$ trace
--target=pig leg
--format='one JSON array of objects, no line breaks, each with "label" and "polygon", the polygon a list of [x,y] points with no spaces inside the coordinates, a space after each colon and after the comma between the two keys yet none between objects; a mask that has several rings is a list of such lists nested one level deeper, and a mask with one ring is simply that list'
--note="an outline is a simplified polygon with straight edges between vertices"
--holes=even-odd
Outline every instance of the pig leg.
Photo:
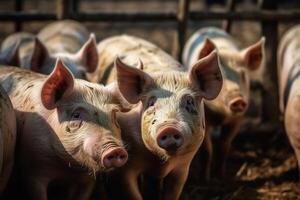
[{"label": "pig leg", "polygon": [[230,150],[233,139],[235,138],[239,130],[240,124],[240,120],[237,120],[232,123],[227,124],[223,126],[221,132],[221,136],[218,143],[220,143],[217,145],[216,159],[215,166],[217,177],[224,178],[225,178],[225,171],[226,160]]},{"label": "pig leg", "polygon": [[210,179],[211,167],[212,163],[213,149],[212,141],[210,133],[211,133],[211,127],[207,126],[206,129],[206,131],[203,143],[201,147],[200,148],[200,167],[201,165],[200,171],[201,169],[200,176],[203,177],[204,177],[204,181],[209,181]]},{"label": "pig leg", "polygon": [[159,196],[161,192],[162,184],[162,180],[155,177],[148,176],[144,175],[144,177],[140,184],[138,184],[142,187],[140,188],[143,198],[144,196],[144,200],[148,200],[159,199]]},{"label": "pig leg", "polygon": [[300,106],[300,96],[295,95],[297,96],[291,98],[288,102],[286,109],[284,118],[285,126],[286,131],[290,142],[293,148],[296,155],[297,161],[298,162],[299,174],[300,174],[300,127],[300,116],[298,110],[299,112]]},{"label": "pig leg", "polygon": [[49,180],[46,178],[39,177],[33,176],[30,177],[29,176],[25,182],[25,186],[27,187],[27,191],[26,191],[29,197],[29,199],[36,200],[48,200],[47,193],[48,186]]},{"label": "pig leg", "polygon": [[163,183],[162,200],[175,200],[179,199],[181,193],[184,185],[186,181],[188,175],[189,169],[189,164],[186,166],[181,166],[180,169],[178,169],[170,173],[163,181]]},{"label": "pig leg", "polygon": [[125,191],[127,199],[134,200],[141,200],[143,199],[139,189],[138,183],[139,173],[136,172],[132,170],[133,171],[128,171],[124,173],[122,179],[123,184],[122,186]]}]

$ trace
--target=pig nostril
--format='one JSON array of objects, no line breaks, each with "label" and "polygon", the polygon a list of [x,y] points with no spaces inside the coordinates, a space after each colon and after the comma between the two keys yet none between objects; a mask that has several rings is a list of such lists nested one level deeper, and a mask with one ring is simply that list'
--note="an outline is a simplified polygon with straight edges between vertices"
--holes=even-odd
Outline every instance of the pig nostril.
[{"label": "pig nostril", "polygon": [[111,155],[106,158],[109,160],[113,160],[115,158],[113,157],[115,156]]},{"label": "pig nostril", "polygon": [[163,140],[166,140],[167,138],[167,136],[165,135],[164,136],[163,135],[161,139]]},{"label": "pig nostril", "polygon": [[177,140],[180,139],[180,136],[177,134],[176,134],[172,137],[175,137],[173,138]]}]

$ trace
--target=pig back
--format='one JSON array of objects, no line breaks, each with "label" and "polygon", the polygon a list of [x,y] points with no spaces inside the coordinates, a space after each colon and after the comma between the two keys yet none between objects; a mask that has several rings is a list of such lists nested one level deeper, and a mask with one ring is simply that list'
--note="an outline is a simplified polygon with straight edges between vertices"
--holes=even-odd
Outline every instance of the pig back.
[{"label": "pig back", "polygon": [[0,116],[0,194],[2,193],[5,187],[10,176],[13,165],[14,159],[14,153],[16,137],[16,122],[15,113],[14,111],[10,100],[4,89],[0,86],[0,107],[1,111]]},{"label": "pig back", "polygon": [[175,60],[168,54],[155,45],[143,39],[137,37],[126,35],[117,36],[111,37],[99,43],[97,47],[99,55],[99,64],[97,69],[92,76],[92,81],[94,82],[109,83],[115,80],[115,70],[113,67],[113,63],[116,56],[124,57],[124,62],[132,66],[136,66],[139,58],[143,63],[143,70],[149,73],[164,72],[164,71],[177,70],[181,71],[184,70],[180,63]]},{"label": "pig back", "polygon": [[292,28],[285,33],[281,40],[279,44],[277,57],[279,80],[280,105],[280,110],[283,112],[285,108],[284,108],[288,98],[291,88],[291,86],[295,80],[300,74],[300,37],[299,39],[300,31],[300,25],[299,25]]},{"label": "pig back", "polygon": [[38,34],[39,39],[46,45],[48,50],[52,53],[64,52],[71,53],[76,53],[84,44],[89,38],[89,33],[87,29],[81,24],[75,21],[71,20],[62,20],[64,21],[60,21],[52,23],[43,28]]}]

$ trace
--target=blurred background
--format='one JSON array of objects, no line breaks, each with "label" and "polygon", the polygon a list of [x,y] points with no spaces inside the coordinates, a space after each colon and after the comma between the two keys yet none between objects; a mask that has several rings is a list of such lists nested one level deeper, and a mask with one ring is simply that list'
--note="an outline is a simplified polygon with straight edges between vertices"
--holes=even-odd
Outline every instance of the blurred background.
[{"label": "blurred background", "polygon": [[[283,1],[275,0],[192,0],[83,0],[0,0],[0,42],[11,33],[22,31],[36,33],[47,24],[55,20],[68,18],[80,20],[90,31],[95,33],[98,42],[109,36],[126,33],[144,38],[154,43],[175,57],[179,59],[182,47],[186,39],[199,28],[209,26],[215,26],[222,27],[229,32],[237,41],[241,48],[245,47],[259,40],[262,35],[266,35],[266,44],[267,48],[265,66],[258,71],[251,74],[252,80],[252,99],[247,119],[244,123],[241,133],[235,141],[231,155],[228,162],[229,171],[234,181],[226,182],[213,181],[205,185],[200,184],[202,177],[193,176],[197,168],[195,163],[192,167],[191,175],[186,186],[182,199],[265,199],[299,199],[300,191],[296,161],[283,130],[278,108],[278,99],[276,55],[276,48],[281,36],[287,29],[300,22],[300,0],[287,0]],[[235,20],[226,21],[222,16]]]}]

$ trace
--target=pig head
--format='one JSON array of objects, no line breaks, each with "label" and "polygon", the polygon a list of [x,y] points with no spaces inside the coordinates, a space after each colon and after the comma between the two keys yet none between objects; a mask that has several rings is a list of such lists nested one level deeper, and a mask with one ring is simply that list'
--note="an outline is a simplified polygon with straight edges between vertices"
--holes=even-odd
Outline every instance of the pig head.
[{"label": "pig head", "polygon": [[19,163],[18,170],[20,171],[22,182],[29,192],[30,197],[34,199],[47,199],[47,192],[49,184],[61,180],[74,180],[69,182],[70,198],[86,199],[90,196],[94,181],[93,175],[99,172],[112,170],[125,164],[128,156],[121,139],[120,129],[116,119],[116,114],[121,108],[118,98],[111,89],[97,84],[93,84],[80,79],[74,79],[73,75],[64,65],[59,58],[51,75],[46,76],[25,70],[16,68],[0,68],[0,77],[1,83],[10,96],[14,107],[17,112],[18,130],[20,130],[20,142],[18,147]]},{"label": "pig head", "polygon": [[[204,119],[202,107],[200,106],[203,99],[212,99],[216,97],[219,92],[222,85],[222,78],[218,66],[218,61],[216,52],[212,52],[211,54],[195,64],[189,73],[172,71],[167,74],[157,74],[151,75],[144,72],[138,67],[131,67],[126,64],[119,58],[116,59],[115,65],[117,68],[117,78],[119,89],[123,95],[130,103],[135,104],[141,100],[143,105],[143,112],[141,120],[141,133],[144,143],[148,149],[159,156],[167,158],[174,153],[182,153],[196,147],[192,146],[201,144],[204,134],[203,129],[205,125],[200,123]],[[142,65],[142,61],[140,61],[140,66]]]}]

